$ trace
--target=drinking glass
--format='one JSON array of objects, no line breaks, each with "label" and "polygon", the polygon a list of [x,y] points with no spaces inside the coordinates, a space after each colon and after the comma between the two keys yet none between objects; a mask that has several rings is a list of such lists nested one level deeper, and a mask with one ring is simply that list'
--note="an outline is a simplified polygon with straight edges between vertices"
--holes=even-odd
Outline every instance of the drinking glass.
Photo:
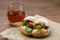
[{"label": "drinking glass", "polygon": [[25,17],[25,15],[23,3],[18,1],[13,1],[15,2],[10,2],[8,6],[8,12],[7,16],[10,23],[10,24],[15,25],[21,22],[22,22]]}]

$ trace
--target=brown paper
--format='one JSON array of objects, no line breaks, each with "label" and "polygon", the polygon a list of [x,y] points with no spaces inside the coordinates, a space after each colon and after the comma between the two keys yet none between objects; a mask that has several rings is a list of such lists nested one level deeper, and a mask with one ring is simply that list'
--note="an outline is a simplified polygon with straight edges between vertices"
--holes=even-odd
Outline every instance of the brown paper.
[{"label": "brown paper", "polygon": [[10,39],[15,40],[60,40],[60,24],[50,20],[48,20],[50,25],[50,29],[51,31],[50,35],[44,38],[39,38],[29,37],[25,35],[23,35],[20,31],[20,27],[16,27],[7,29],[4,31],[0,33],[0,35],[4,36],[5,37],[9,38],[9,40],[12,40]]}]

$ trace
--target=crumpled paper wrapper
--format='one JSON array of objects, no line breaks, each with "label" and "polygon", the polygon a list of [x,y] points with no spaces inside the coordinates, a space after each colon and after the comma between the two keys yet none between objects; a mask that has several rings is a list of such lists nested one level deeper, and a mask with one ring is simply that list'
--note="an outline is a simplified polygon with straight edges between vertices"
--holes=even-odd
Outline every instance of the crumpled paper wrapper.
[{"label": "crumpled paper wrapper", "polygon": [[[4,37],[8,38],[10,40],[60,40],[60,24],[55,22],[48,19],[49,22],[51,31],[50,35],[44,38],[37,38],[29,37],[25,35],[23,35],[20,31],[20,27],[16,27],[7,29],[4,31],[0,33],[0,35],[2,35]],[[47,18],[41,16],[39,17],[43,18],[47,19]]]}]

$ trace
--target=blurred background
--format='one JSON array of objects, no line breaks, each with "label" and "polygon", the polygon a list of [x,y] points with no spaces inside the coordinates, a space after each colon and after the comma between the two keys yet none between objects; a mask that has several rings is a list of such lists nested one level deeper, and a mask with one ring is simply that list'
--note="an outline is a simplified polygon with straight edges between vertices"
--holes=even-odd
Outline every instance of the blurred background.
[{"label": "blurred background", "polygon": [[[50,19],[59,23],[60,23],[60,7],[59,0],[23,0],[24,4],[24,5],[26,16],[33,15],[37,14],[40,15],[44,16]],[[0,0],[0,22],[3,23],[7,21],[7,13],[8,3],[12,1],[15,1],[13,0]],[[19,1],[20,0],[18,0],[18,1]],[[2,22],[2,20],[3,20],[3,21]]]},{"label": "blurred background", "polygon": [[[32,15],[36,15],[36,14],[47,17],[49,19],[56,22],[60,23],[60,0],[23,0],[25,12],[26,16]],[[14,1],[16,0],[13,0],[0,0],[0,32],[1,32],[7,28],[11,27],[12,26],[8,25],[9,23],[7,17],[8,5],[9,2]],[[19,0],[17,0],[17,1],[21,1]]]}]

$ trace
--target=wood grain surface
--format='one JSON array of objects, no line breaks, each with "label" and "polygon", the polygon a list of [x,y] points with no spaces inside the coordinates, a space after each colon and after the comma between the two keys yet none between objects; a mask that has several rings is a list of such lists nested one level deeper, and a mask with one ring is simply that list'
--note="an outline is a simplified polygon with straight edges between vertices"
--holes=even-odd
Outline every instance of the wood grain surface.
[{"label": "wood grain surface", "polygon": [[[44,16],[56,22],[60,23],[60,5],[59,5],[52,0],[24,0],[24,5],[26,16],[33,15],[37,14],[40,15]],[[11,27],[9,24],[7,17],[7,13],[8,9],[7,10],[8,4],[9,2],[13,0],[0,0],[0,32],[1,32],[6,29]]]}]

